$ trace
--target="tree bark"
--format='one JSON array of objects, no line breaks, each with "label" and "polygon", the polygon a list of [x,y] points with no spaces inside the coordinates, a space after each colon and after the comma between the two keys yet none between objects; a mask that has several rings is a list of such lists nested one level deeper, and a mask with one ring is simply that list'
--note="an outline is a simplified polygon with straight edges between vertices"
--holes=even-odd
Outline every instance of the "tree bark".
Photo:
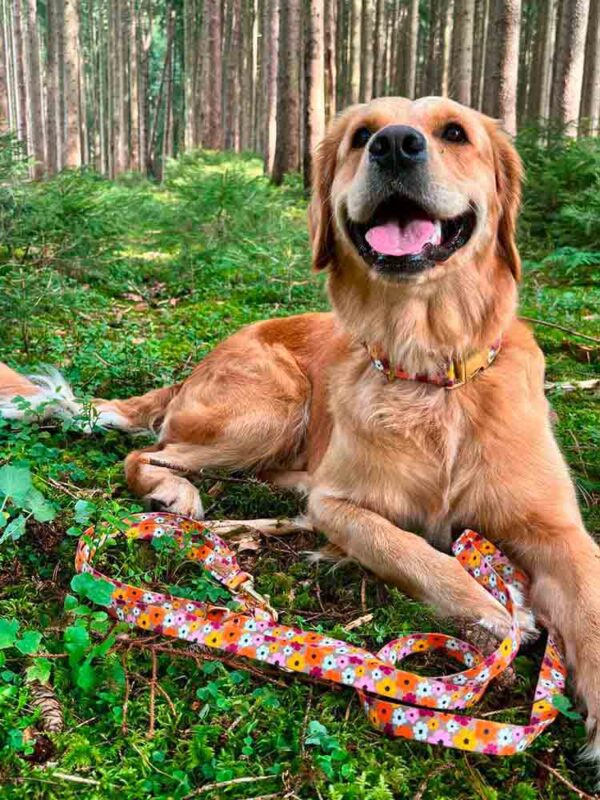
[{"label": "tree bark", "polygon": [[280,28],[279,43],[278,91],[277,106],[277,129],[275,155],[272,176],[274,184],[281,184],[286,173],[299,169],[299,67],[301,11],[301,0],[280,0],[279,11]]},{"label": "tree bark", "polygon": [[16,72],[16,77],[18,121],[18,135],[21,142],[26,153],[30,154],[29,138],[28,101],[24,54],[24,41],[23,24],[21,0],[13,0],[13,29]]},{"label": "tree bark", "polygon": [[448,96],[449,92],[450,76],[450,68],[454,20],[454,0],[445,0],[445,8],[442,16],[443,22],[443,47],[441,59],[441,75],[440,88],[442,96]]},{"label": "tree bark", "polygon": [[195,56],[194,40],[195,26],[195,0],[184,0],[183,13],[184,35],[184,97],[185,105],[184,142],[186,151],[192,150],[194,142],[194,108],[193,79]]},{"label": "tree bark", "polygon": [[556,0],[544,0],[540,8],[536,33],[531,73],[531,82],[528,96],[526,117],[528,121],[538,123],[547,121],[549,114],[549,97],[552,68],[556,10]]},{"label": "tree bark", "polygon": [[590,5],[586,48],[584,77],[580,118],[580,134],[590,136],[599,133],[600,111],[600,0],[590,0]]},{"label": "tree bark", "polygon": [[455,8],[451,70],[450,79],[450,96],[459,102],[470,106],[471,100],[472,66],[473,54],[474,8],[474,0],[455,0]]},{"label": "tree bark", "polygon": [[487,47],[486,68],[486,89],[484,95],[484,113],[501,119],[506,130],[513,136],[516,132],[517,77],[519,61],[520,5],[522,0],[491,0]]},{"label": "tree bark", "polygon": [[3,4],[0,2],[0,134],[6,134],[10,129],[10,114],[9,91],[9,78],[7,68],[7,61],[6,57],[7,51],[7,33],[5,25],[5,17]]},{"label": "tree bark", "polygon": [[46,72],[47,76],[47,168],[50,175],[56,174],[59,169],[59,121],[60,113],[59,90],[58,33],[57,0],[48,0],[47,7],[47,23],[48,27]]},{"label": "tree bark", "polygon": [[325,71],[324,48],[324,0],[310,0],[306,41],[305,70],[306,89],[304,155],[303,165],[304,169],[304,188],[309,188],[311,184],[311,170],[312,156],[317,146],[324,136],[325,130],[325,88],[324,81]]},{"label": "tree bark", "polygon": [[418,0],[410,0],[408,8],[408,15],[406,27],[406,38],[404,43],[404,47],[406,55],[405,60],[405,73],[401,82],[402,88],[401,90],[404,95],[410,98],[414,98],[416,91],[417,69],[418,42],[419,34],[419,5]]},{"label": "tree bark", "polygon": [[222,108],[221,103],[222,71],[222,63],[221,40],[222,35],[221,6],[219,0],[204,0],[204,18],[208,27],[207,31],[208,41],[208,55],[207,68],[203,75],[202,88],[203,106],[206,110],[203,115],[202,126],[202,138],[203,146],[209,149],[218,149],[222,146],[223,134]]},{"label": "tree bark", "polygon": [[336,0],[325,0],[325,102],[326,120],[328,121],[336,114],[336,83],[337,79],[336,62]]},{"label": "tree bark", "polygon": [[369,102],[373,96],[373,0],[362,0],[361,37],[360,80],[360,98],[361,102]]},{"label": "tree bark", "polygon": [[361,50],[361,23],[362,5],[361,0],[352,0],[350,11],[350,25],[349,78],[349,102],[353,104],[358,102],[360,98]]},{"label": "tree bark", "polygon": [[375,97],[379,97],[383,93],[384,79],[383,57],[385,49],[385,33],[386,29],[385,10],[385,0],[376,0],[375,22],[374,26],[373,45],[373,92]]},{"label": "tree bark", "polygon": [[238,61],[241,39],[240,35],[241,25],[240,17],[241,9],[241,0],[230,0],[229,12],[230,18],[228,26],[227,49],[227,68],[225,92],[224,149],[235,151],[239,150],[240,142],[239,119],[238,115],[240,99],[240,79],[238,67]]},{"label": "tree bark", "polygon": [[589,0],[562,0],[556,37],[556,67],[554,71],[550,102],[550,117],[563,127],[566,134],[574,137],[577,132],[583,77],[585,44],[589,6]]},{"label": "tree bark", "polygon": [[471,92],[471,103],[472,107],[481,110],[482,99],[487,31],[489,8],[489,0],[476,0],[473,39],[473,58]]},{"label": "tree bark", "polygon": [[77,168],[81,166],[82,162],[80,131],[79,65],[79,5],[78,0],[64,0],[64,58],[65,80],[66,133],[63,163],[66,168]]},{"label": "tree bark", "polygon": [[263,91],[265,100],[263,129],[264,135],[263,156],[265,173],[270,176],[272,173],[275,154],[275,148],[277,129],[277,77],[279,30],[279,17],[278,0],[264,0],[263,13],[263,32],[262,47],[264,87]]},{"label": "tree bark", "polygon": [[130,11],[130,30],[129,34],[130,48],[130,64],[129,75],[130,87],[129,91],[130,99],[130,148],[129,169],[133,171],[139,171],[142,167],[140,152],[139,87],[139,58],[138,13],[136,0],[130,0],[131,4]]}]

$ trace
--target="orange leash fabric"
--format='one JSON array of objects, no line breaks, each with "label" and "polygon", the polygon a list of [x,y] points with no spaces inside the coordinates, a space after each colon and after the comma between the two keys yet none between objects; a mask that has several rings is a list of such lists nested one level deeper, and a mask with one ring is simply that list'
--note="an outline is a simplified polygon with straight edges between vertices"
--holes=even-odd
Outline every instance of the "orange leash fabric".
[{"label": "orange leash fabric", "polygon": [[[464,531],[452,549],[463,568],[505,607],[514,619],[509,634],[488,657],[464,641],[443,634],[414,633],[389,642],[377,654],[326,635],[280,624],[267,601],[254,591],[251,576],[240,569],[233,551],[203,523],[176,515],[164,513],[137,514],[127,520],[127,538],[146,540],[169,536],[177,540],[189,559],[199,561],[210,575],[230,591],[239,609],[231,610],[139,588],[106,576],[92,566],[93,555],[112,535],[107,531],[97,534],[92,527],[80,538],[75,561],[76,572],[86,572],[111,585],[112,593],[108,610],[112,615],[139,628],[240,657],[251,659],[291,672],[303,673],[316,679],[355,688],[372,724],[386,735],[494,755],[510,755],[521,752],[554,720],[558,712],[552,700],[564,689],[566,674],[565,659],[552,637],[548,637],[529,721],[524,726],[455,714],[479,701],[491,681],[510,665],[518,653],[521,636],[515,617],[510,585],[522,591],[528,581],[495,546],[471,530]],[[440,650],[464,667],[462,671],[442,677],[424,677],[399,667],[407,656],[429,650]]]}]

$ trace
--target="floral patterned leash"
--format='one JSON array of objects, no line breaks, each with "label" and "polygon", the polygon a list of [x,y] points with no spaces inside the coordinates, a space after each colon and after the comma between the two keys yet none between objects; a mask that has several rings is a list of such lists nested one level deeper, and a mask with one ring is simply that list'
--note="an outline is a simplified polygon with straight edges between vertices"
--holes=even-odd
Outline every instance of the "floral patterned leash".
[{"label": "floral patterned leash", "polygon": [[[471,530],[464,531],[452,548],[462,567],[506,608],[513,620],[510,632],[493,653],[486,657],[472,645],[444,634],[414,633],[389,642],[376,654],[332,637],[277,623],[277,614],[253,588],[252,577],[241,569],[231,549],[203,523],[173,514],[149,513],[135,515],[125,521],[127,538],[149,540],[165,536],[175,538],[189,559],[199,561],[210,575],[230,591],[239,608],[233,610],[138,588],[102,574],[91,565],[96,551],[113,535],[106,531],[97,534],[92,527],[80,538],[74,567],[110,584],[113,590],[108,610],[115,617],[147,630],[233,655],[252,659],[291,672],[300,672],[319,680],[355,687],[372,724],[386,735],[495,755],[509,755],[523,751],[555,718],[558,712],[552,700],[564,689],[566,670],[563,656],[552,636],[548,638],[528,725],[503,723],[452,713],[470,707],[482,697],[490,682],[508,667],[517,655],[521,639],[509,586],[522,591],[528,581],[495,546]],[[441,651],[465,667],[463,671],[440,677],[423,677],[398,666],[406,656],[431,650]]]}]

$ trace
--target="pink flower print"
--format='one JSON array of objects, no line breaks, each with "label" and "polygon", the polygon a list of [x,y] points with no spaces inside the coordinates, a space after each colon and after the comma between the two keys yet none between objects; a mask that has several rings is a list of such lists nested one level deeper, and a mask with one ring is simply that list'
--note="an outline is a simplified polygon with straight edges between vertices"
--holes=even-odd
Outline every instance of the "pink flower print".
[{"label": "pink flower print", "polygon": [[498,753],[498,749],[496,745],[494,744],[490,743],[484,746],[483,753],[493,755],[497,755]]},{"label": "pink flower print", "polygon": [[420,714],[418,710],[413,708],[406,709],[406,719],[409,724],[413,724],[417,722],[420,718]]},{"label": "pink flower print", "polygon": [[429,738],[430,743],[438,745],[443,745],[448,747],[452,745],[452,741],[449,733],[445,730],[440,729],[432,733],[430,740]]},{"label": "pink flower print", "polygon": [[343,669],[348,666],[350,662],[350,658],[346,655],[342,655],[338,657],[337,662],[339,669]]}]

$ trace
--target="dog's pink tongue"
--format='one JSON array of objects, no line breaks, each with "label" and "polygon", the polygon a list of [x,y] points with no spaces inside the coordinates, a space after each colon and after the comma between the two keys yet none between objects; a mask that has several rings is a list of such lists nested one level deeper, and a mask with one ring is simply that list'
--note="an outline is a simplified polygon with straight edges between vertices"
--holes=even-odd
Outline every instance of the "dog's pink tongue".
[{"label": "dog's pink tongue", "polygon": [[435,230],[434,222],[425,219],[415,219],[402,228],[396,220],[369,229],[365,237],[370,246],[378,253],[393,256],[400,256],[419,253],[427,242],[432,241]]}]

